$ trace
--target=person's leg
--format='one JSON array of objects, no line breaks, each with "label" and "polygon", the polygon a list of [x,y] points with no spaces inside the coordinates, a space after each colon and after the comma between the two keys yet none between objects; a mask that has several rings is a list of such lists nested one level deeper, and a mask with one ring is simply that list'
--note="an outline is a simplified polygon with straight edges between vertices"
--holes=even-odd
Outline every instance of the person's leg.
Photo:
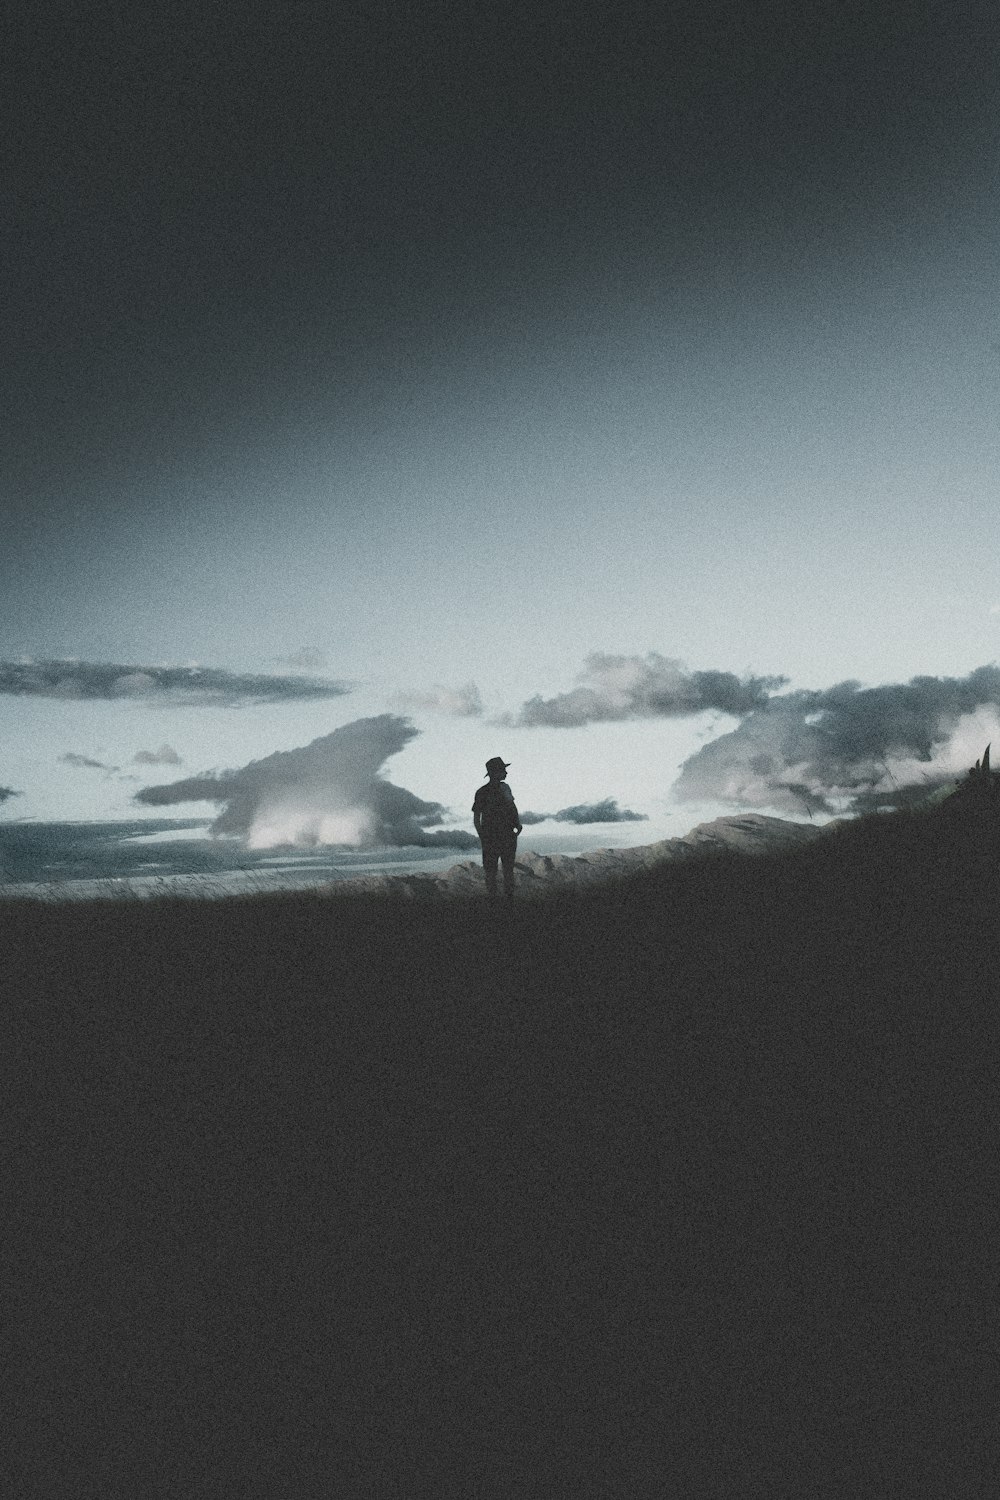
[{"label": "person's leg", "polygon": [[482,847],[482,857],[488,896],[495,899],[497,893],[497,867],[499,855],[499,851],[495,846],[491,846],[484,843]]},{"label": "person's leg", "polygon": [[506,898],[512,898],[514,893],[515,879],[515,873],[514,869],[516,849],[516,843],[501,849],[500,856],[502,865],[504,886],[504,894]]}]

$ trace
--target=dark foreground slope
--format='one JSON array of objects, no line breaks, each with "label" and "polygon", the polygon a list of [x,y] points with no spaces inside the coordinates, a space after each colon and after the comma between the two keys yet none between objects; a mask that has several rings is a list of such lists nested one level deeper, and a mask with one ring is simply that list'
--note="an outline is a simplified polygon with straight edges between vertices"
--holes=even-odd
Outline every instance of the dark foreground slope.
[{"label": "dark foreground slope", "polygon": [[997,1370],[997,852],[983,831],[930,816],[886,818],[842,829],[793,854],[753,860],[721,856],[494,914],[477,903],[301,896],[226,902],[4,908],[4,1219],[10,1413],[0,1476],[17,1496],[611,1496],[959,1496],[990,1488]]}]

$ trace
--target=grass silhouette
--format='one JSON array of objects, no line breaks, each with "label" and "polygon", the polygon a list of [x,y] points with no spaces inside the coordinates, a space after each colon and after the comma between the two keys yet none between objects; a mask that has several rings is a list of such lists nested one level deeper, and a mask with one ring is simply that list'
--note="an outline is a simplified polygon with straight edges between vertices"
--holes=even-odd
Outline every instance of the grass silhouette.
[{"label": "grass silhouette", "polygon": [[209,902],[172,897],[139,903],[2,903],[9,1384],[15,1395],[5,1478],[17,1496],[658,1496],[973,1494],[990,1463],[983,1398],[996,1371],[998,841],[987,820],[941,808],[844,823],[796,852],[754,857],[715,853],[591,889],[491,911],[484,901],[277,893]]}]

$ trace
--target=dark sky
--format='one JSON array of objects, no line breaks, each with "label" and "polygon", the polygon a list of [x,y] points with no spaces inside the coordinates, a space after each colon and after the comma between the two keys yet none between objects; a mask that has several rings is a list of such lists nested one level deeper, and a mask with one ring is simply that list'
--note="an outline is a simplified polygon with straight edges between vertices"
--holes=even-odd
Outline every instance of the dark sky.
[{"label": "dark sky", "polygon": [[[849,756],[819,757],[807,696],[846,681],[899,692],[914,677],[961,683],[998,655],[1000,313],[996,3],[790,3],[342,4],[39,4],[14,11],[0,47],[4,286],[0,306],[0,689],[0,777],[6,817],[126,817],[156,746],[168,746],[187,781],[301,752],[342,729],[404,710],[417,725],[390,770],[420,802],[468,810],[468,769],[501,752],[529,809],[606,803],[667,818],[679,769],[701,752],[704,717],[642,719],[647,681],[788,684],[796,730],[756,710],[685,778],[708,804],[774,806],[788,753],[816,764],[816,798],[869,773]],[[947,773],[970,762],[995,729],[994,689],[945,726]],[[301,662],[351,690],[312,699],[277,683],[254,708],[230,702],[236,691]],[[186,707],[156,690],[194,669],[220,690]],[[892,775],[920,779],[924,766],[894,761]],[[125,682],[129,692],[108,698],[91,687]],[[20,690],[52,679],[58,697]]]},{"label": "dark sky", "polygon": [[163,4],[149,8],[44,4],[21,7],[4,44],[6,184],[2,361],[5,436],[2,463],[9,556],[31,546],[38,517],[95,511],[196,455],[211,469],[249,451],[264,465],[319,428],[369,434],[405,388],[413,358],[439,363],[445,396],[483,362],[501,369],[566,324],[596,324],[610,342],[626,313],[667,300],[723,303],[747,283],[794,282],[805,262],[848,280],[961,212],[996,172],[996,10],[988,4],[685,4],[309,5]]}]

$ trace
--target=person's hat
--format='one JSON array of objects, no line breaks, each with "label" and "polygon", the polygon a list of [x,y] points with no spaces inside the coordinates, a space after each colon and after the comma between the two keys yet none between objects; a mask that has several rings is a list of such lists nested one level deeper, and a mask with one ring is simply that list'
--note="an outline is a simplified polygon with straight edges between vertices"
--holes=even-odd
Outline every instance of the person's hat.
[{"label": "person's hat", "polygon": [[505,762],[498,756],[490,758],[486,763],[486,769],[489,774],[493,768],[501,768],[506,769],[510,763]]}]

